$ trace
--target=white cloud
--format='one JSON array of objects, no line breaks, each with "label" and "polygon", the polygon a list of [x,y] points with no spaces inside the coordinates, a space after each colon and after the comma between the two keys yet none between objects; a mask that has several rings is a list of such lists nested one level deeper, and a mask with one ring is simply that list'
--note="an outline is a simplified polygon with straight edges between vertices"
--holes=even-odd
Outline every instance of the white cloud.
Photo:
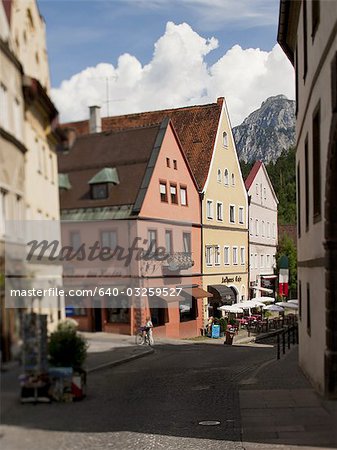
[{"label": "white cloud", "polygon": [[156,42],[152,59],[148,64],[143,66],[135,56],[124,54],[119,57],[116,67],[105,62],[87,69],[62,82],[60,87],[52,90],[52,96],[61,114],[62,122],[80,120],[88,118],[88,106],[99,103],[103,108],[103,115],[107,114],[107,86],[109,91],[109,111],[111,115],[213,102],[220,96],[225,96],[233,125],[239,124],[249,113],[258,108],[267,97],[272,95],[283,94],[293,99],[294,74],[291,66],[278,45],[268,52],[257,49],[242,49],[238,44],[231,48],[214,65],[207,65],[204,57],[218,46],[218,42],[215,38],[205,39],[199,35],[186,23],[178,25],[168,22],[163,36]]}]

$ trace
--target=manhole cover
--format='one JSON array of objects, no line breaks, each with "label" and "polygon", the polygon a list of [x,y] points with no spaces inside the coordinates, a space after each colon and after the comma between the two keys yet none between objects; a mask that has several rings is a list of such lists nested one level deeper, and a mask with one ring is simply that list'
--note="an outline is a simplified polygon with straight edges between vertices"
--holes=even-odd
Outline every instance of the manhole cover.
[{"label": "manhole cover", "polygon": [[199,425],[207,426],[211,426],[220,425],[220,421],[210,420],[205,420],[207,421],[203,421],[199,422]]}]

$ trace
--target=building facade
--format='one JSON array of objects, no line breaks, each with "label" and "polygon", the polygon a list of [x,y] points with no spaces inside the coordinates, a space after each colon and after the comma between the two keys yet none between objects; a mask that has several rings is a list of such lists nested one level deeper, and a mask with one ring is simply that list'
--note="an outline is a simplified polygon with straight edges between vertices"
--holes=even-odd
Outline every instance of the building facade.
[{"label": "building facade", "polygon": [[[212,292],[212,297],[204,300],[203,319],[205,323],[210,315],[220,315],[218,308],[221,304],[237,302],[248,295],[248,226],[247,222],[248,206],[246,189],[244,185],[232,135],[229,117],[224,98],[220,96],[216,103],[171,109],[102,118],[102,131],[124,129],[130,127],[144,126],[161,121],[167,116],[171,119],[198,186],[201,200],[202,221],[202,259],[203,289]],[[89,121],[82,121],[63,125],[80,135],[89,133]]]},{"label": "building facade", "polygon": [[337,167],[337,10],[335,2],[313,1],[281,1],[279,22],[278,41],[295,68],[296,73],[297,151],[296,161],[297,167],[298,275],[300,344],[299,349],[299,358],[301,366],[317,390],[331,397],[337,397],[337,329],[336,325],[337,309],[337,239],[336,182],[334,178]]},{"label": "building facade", "polygon": [[277,249],[278,239],[278,229],[277,214],[278,200],[263,162],[257,161],[252,168],[245,182],[249,200],[249,285],[251,292],[251,297],[263,295],[266,289],[270,289],[274,290],[274,270],[276,262],[275,257]]},{"label": "building facade", "polygon": [[[10,35],[9,18],[2,2],[0,2],[0,271],[2,275],[5,269],[4,248],[5,244],[6,220],[21,220],[25,218],[25,156],[27,152],[24,136],[24,98],[22,89],[23,73],[22,66],[13,51],[12,41]],[[2,276],[0,283],[1,301],[1,354],[4,361],[10,359],[13,348],[19,338],[19,317],[18,312],[5,307],[4,286],[4,280]],[[7,233],[6,239],[12,239]]]},{"label": "building facade", "polygon": [[[113,258],[109,264],[100,260],[88,265],[87,261],[65,267],[65,285],[69,274],[84,286],[91,282],[87,275],[95,276],[93,283],[105,289],[105,296],[88,295],[83,299],[76,299],[80,304],[76,306],[72,298],[67,306],[68,315],[77,320],[81,330],[134,334],[140,326],[145,324],[147,314],[152,318],[155,336],[188,337],[199,335],[202,324],[203,297],[211,295],[201,289],[201,217],[199,194],[195,180],[171,122],[166,118],[161,124],[126,129],[109,133],[96,131],[101,129],[101,125],[94,126],[90,134],[79,136],[70,145],[66,137],[66,148],[58,153],[60,176],[60,196],[62,223],[62,243],[75,248],[96,240],[100,247],[112,250],[131,248],[134,241],[138,238],[138,246],[150,254],[148,260],[133,259],[125,266],[123,262]],[[151,257],[153,251],[163,247],[169,257],[160,262]],[[93,122],[100,119],[96,108],[91,108]],[[119,289],[119,294],[113,298],[108,292],[109,288]],[[180,289],[179,295],[166,295],[165,291]],[[140,297],[136,293],[139,287],[144,294]],[[83,157],[87,163],[83,168]]]}]

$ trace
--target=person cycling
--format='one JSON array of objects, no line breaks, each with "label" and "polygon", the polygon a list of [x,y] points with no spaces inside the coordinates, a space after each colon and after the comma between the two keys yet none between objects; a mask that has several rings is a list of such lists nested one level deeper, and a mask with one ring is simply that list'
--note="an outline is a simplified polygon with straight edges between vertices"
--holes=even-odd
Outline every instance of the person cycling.
[{"label": "person cycling", "polygon": [[153,342],[153,338],[152,334],[153,324],[150,316],[147,316],[146,319],[146,323],[144,329],[144,333],[146,333],[146,337],[148,341],[149,344],[152,344]]}]

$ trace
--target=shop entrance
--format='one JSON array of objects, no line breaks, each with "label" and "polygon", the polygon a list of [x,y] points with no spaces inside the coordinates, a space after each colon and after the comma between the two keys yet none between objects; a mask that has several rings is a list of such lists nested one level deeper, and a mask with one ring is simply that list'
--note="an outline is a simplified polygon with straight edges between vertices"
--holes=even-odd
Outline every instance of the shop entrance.
[{"label": "shop entrance", "polygon": [[102,331],[102,313],[101,302],[98,300],[94,300],[93,303],[93,330],[94,332],[98,332]]}]

